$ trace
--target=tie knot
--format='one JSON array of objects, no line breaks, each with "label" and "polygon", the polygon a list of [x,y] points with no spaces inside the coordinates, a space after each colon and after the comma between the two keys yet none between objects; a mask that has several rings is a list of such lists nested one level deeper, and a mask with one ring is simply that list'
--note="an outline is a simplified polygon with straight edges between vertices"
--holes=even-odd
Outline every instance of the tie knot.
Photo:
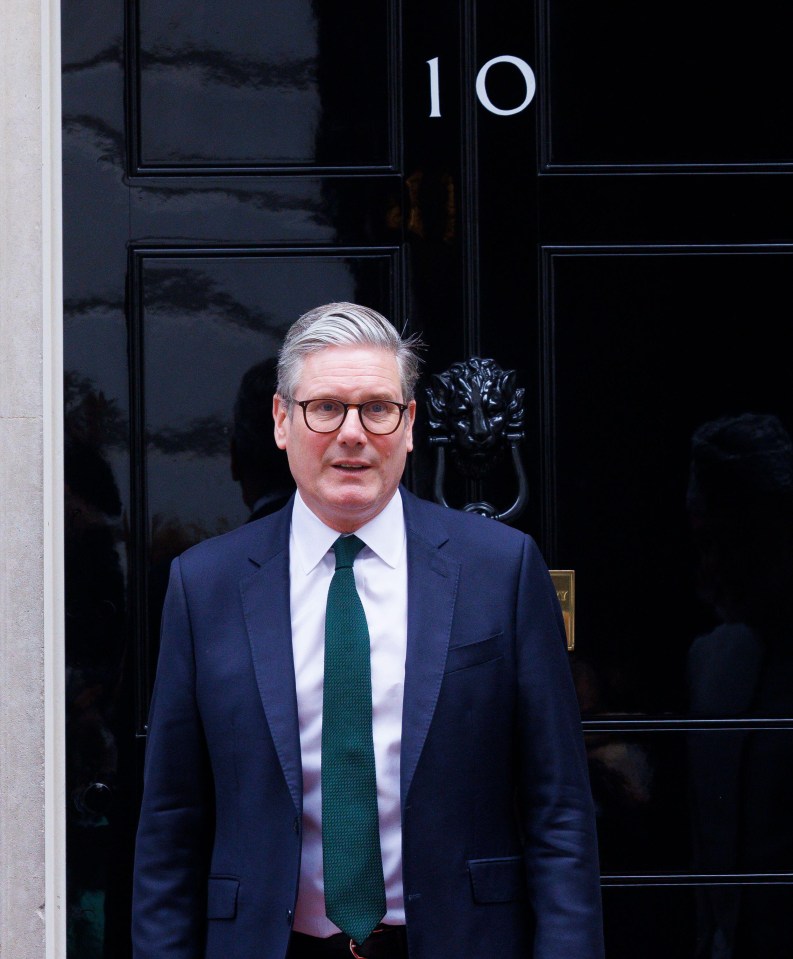
[{"label": "tie knot", "polygon": [[354,535],[341,536],[335,541],[333,545],[336,561],[336,569],[352,567],[354,561],[358,554],[365,544],[359,538]]}]

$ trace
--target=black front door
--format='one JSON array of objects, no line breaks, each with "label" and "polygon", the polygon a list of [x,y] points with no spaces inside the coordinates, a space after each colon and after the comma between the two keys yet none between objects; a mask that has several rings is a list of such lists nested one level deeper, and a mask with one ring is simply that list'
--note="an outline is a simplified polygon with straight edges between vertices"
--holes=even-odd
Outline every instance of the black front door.
[{"label": "black front door", "polygon": [[[793,859],[787,848],[788,752],[793,712],[782,626],[788,551],[773,532],[790,522],[783,488],[773,489],[766,536],[729,524],[760,507],[743,499],[714,517],[687,497],[692,432],[706,420],[770,412],[792,427],[788,280],[793,258],[785,30],[778,9],[763,1],[739,19],[699,2],[683,8],[506,3],[495,10],[471,0],[427,4],[396,0],[330,6],[302,0],[265,4],[134,0],[98,8],[63,0],[69,937],[72,959],[128,955],[129,879],[147,709],[156,658],[159,611],[169,561],[188,545],[241,523],[286,490],[283,472],[244,436],[259,435],[254,374],[238,397],[245,372],[274,356],[288,323],[309,307],[336,299],[365,302],[428,340],[428,373],[473,355],[495,358],[526,389],[524,464],[530,504],[515,524],[537,538],[551,567],[577,570],[575,676],[587,733],[600,831],[609,957],[782,956]],[[448,476],[451,505],[485,497],[502,507],[514,497],[515,478],[507,458],[480,484]],[[702,456],[756,463],[757,488],[767,492],[770,467],[738,425],[732,439],[710,435]],[[714,579],[749,568],[771,618],[714,599]],[[420,421],[408,485],[431,498],[436,454]]]}]

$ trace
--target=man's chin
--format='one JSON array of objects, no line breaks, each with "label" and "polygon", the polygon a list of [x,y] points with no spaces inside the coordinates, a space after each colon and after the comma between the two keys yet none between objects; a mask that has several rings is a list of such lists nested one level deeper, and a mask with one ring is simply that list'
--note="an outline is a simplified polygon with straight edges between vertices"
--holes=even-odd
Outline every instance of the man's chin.
[{"label": "man's chin", "polygon": [[348,515],[352,516],[373,514],[377,512],[377,507],[375,499],[371,496],[367,496],[362,493],[357,495],[350,493],[346,493],[335,498],[328,504],[329,508],[342,515]]},{"label": "man's chin", "polygon": [[334,490],[323,499],[321,506],[324,514],[334,520],[331,525],[343,532],[353,531],[363,525],[375,516],[384,506],[388,500],[374,495],[372,491],[361,488],[351,488],[345,484],[346,488]]}]

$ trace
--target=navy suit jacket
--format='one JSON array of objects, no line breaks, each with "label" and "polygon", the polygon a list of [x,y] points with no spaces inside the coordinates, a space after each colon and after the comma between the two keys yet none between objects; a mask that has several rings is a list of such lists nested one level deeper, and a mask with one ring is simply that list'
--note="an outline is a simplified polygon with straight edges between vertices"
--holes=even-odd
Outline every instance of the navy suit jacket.
[{"label": "navy suit jacket", "polygon": [[[403,490],[408,550],[408,628],[401,757],[404,894],[410,958],[599,959],[602,955],[599,882],[594,820],[578,711],[568,666],[560,611],[544,561],[532,539],[497,522],[427,504]],[[290,625],[289,552],[291,503],[279,512],[192,548],[173,563],[164,614],[160,658],[149,724],[143,805],[137,841],[133,922],[134,959],[282,959],[286,955],[297,890],[301,847],[302,775]]]}]

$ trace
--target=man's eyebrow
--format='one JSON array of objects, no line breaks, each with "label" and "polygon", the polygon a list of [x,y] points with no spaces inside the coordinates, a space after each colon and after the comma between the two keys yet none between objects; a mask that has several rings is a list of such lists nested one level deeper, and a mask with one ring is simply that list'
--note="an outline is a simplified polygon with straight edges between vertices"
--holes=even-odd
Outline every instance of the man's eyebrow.
[{"label": "man's eyebrow", "polygon": [[[395,394],[381,393],[375,393],[360,401],[362,403],[377,401],[402,402],[401,400],[395,398]],[[357,404],[353,401],[347,401],[330,394],[320,394],[309,398],[315,400],[324,399],[333,400],[340,403],[352,402],[355,406]]]}]

